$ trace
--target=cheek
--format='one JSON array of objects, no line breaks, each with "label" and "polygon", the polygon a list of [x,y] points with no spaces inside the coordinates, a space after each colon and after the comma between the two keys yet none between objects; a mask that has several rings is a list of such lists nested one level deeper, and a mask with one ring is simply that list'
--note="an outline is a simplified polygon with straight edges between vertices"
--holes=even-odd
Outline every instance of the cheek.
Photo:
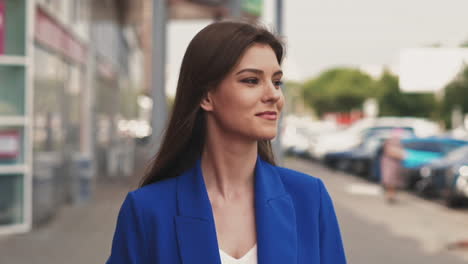
[{"label": "cheek", "polygon": [[236,123],[232,125],[239,126],[245,126],[249,121],[255,117],[256,104],[255,102],[251,102],[244,100],[235,100],[233,97],[226,105],[225,109],[221,111],[223,111],[223,116],[229,118],[230,122]]},{"label": "cheek", "polygon": [[254,115],[259,99],[257,94],[252,92],[244,91],[238,91],[237,93],[233,93],[227,94],[223,97],[222,104],[219,109],[224,112],[224,111],[228,111],[239,116],[245,118]]},{"label": "cheek", "polygon": [[284,96],[282,93],[281,96],[277,103],[278,111],[280,111],[280,113],[283,108],[285,104],[285,101]]},{"label": "cheek", "polygon": [[230,94],[223,98],[223,100],[219,100],[217,106],[217,111],[214,112],[219,124],[226,129],[231,131],[235,131],[242,134],[252,132],[256,127],[256,118],[255,113],[263,109],[258,106],[258,99],[255,99],[255,96],[247,94],[238,93],[236,94]]}]

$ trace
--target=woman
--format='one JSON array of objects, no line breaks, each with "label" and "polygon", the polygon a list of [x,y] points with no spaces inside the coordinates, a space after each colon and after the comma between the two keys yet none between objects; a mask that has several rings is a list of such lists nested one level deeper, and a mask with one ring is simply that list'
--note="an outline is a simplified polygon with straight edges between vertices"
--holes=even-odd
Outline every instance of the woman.
[{"label": "woman", "polygon": [[326,263],[335,264],[346,263],[337,221],[331,200],[323,184],[319,179],[294,171],[275,166],[270,142],[276,135],[279,116],[284,103],[281,87],[282,72],[280,66],[283,56],[283,47],[279,40],[267,30],[249,24],[232,22],[220,22],[209,25],[196,35],[189,45],[182,63],[173,112],[160,149],[149,171],[143,180],[141,188],[128,194],[119,213],[109,264],[164,263],[204,264],[223,263]]},{"label": "woman", "polygon": [[402,167],[401,163],[405,156],[404,150],[400,140],[405,130],[397,128],[392,131],[391,137],[385,141],[383,149],[383,153],[381,162],[382,174],[382,183],[385,194],[385,198],[387,202],[391,204],[396,202],[396,198],[397,189],[402,187],[404,183],[404,179],[402,173]]}]

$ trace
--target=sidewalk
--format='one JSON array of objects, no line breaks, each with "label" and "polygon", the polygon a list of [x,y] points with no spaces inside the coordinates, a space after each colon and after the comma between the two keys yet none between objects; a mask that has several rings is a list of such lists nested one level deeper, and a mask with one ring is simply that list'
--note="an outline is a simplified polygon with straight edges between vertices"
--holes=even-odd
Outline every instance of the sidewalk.
[{"label": "sidewalk", "polygon": [[37,227],[29,233],[7,237],[0,238],[0,263],[19,264],[33,263],[38,264],[52,264],[105,263],[109,253],[117,214],[123,200],[128,191],[134,188],[135,184],[128,179],[98,184],[94,200],[84,205],[64,207],[52,221],[43,226]]},{"label": "sidewalk", "polygon": [[110,249],[118,212],[125,196],[130,191],[135,189],[146,165],[145,160],[146,150],[139,148],[136,154],[136,160],[134,176],[127,178],[108,178],[98,183],[95,190],[93,200],[81,205],[67,205],[60,209],[59,213],[48,223],[34,228],[30,233],[4,237],[0,237],[0,264],[62,264],[105,263],[110,253]]}]

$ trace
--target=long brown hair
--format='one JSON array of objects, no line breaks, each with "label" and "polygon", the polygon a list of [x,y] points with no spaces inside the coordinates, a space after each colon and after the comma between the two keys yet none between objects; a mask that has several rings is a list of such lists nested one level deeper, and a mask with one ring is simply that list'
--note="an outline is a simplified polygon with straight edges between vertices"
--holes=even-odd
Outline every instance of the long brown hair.
[{"label": "long brown hair", "polygon": [[[147,170],[146,174],[142,180],[141,187],[157,181],[177,176],[194,165],[196,161],[202,154],[206,135],[206,124],[204,111],[200,106],[201,101],[208,91],[215,89],[234,67],[247,49],[255,43],[270,45],[274,52],[280,65],[283,58],[283,46],[281,41],[274,35],[263,27],[257,25],[239,22],[218,22],[209,25],[199,32],[190,43],[187,49],[182,62],[172,114],[160,148]],[[275,163],[270,141],[261,139],[258,143],[258,150],[260,157],[271,164]]]}]

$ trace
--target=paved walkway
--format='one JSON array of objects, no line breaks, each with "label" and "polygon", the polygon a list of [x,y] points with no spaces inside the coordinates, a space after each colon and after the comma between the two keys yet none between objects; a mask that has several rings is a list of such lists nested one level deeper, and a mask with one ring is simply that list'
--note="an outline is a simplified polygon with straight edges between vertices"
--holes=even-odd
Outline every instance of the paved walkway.
[{"label": "paved walkway", "polygon": [[109,255],[118,212],[127,193],[137,187],[139,178],[143,173],[146,161],[143,157],[148,154],[143,150],[137,149],[136,168],[140,168],[134,172],[135,177],[124,179],[107,179],[97,184],[92,201],[82,205],[74,206],[69,205],[61,208],[56,216],[49,223],[35,228],[29,233],[0,238],[0,264],[62,264],[105,263]]},{"label": "paved walkway", "polygon": [[60,264],[104,263],[110,251],[111,240],[115,225],[116,218],[120,205],[126,194],[132,187],[128,180],[98,185],[96,195],[93,202],[80,206],[65,206],[52,221],[43,226],[35,228],[32,232],[25,234],[0,238],[0,264],[25,264],[29,263],[40,264]]}]

